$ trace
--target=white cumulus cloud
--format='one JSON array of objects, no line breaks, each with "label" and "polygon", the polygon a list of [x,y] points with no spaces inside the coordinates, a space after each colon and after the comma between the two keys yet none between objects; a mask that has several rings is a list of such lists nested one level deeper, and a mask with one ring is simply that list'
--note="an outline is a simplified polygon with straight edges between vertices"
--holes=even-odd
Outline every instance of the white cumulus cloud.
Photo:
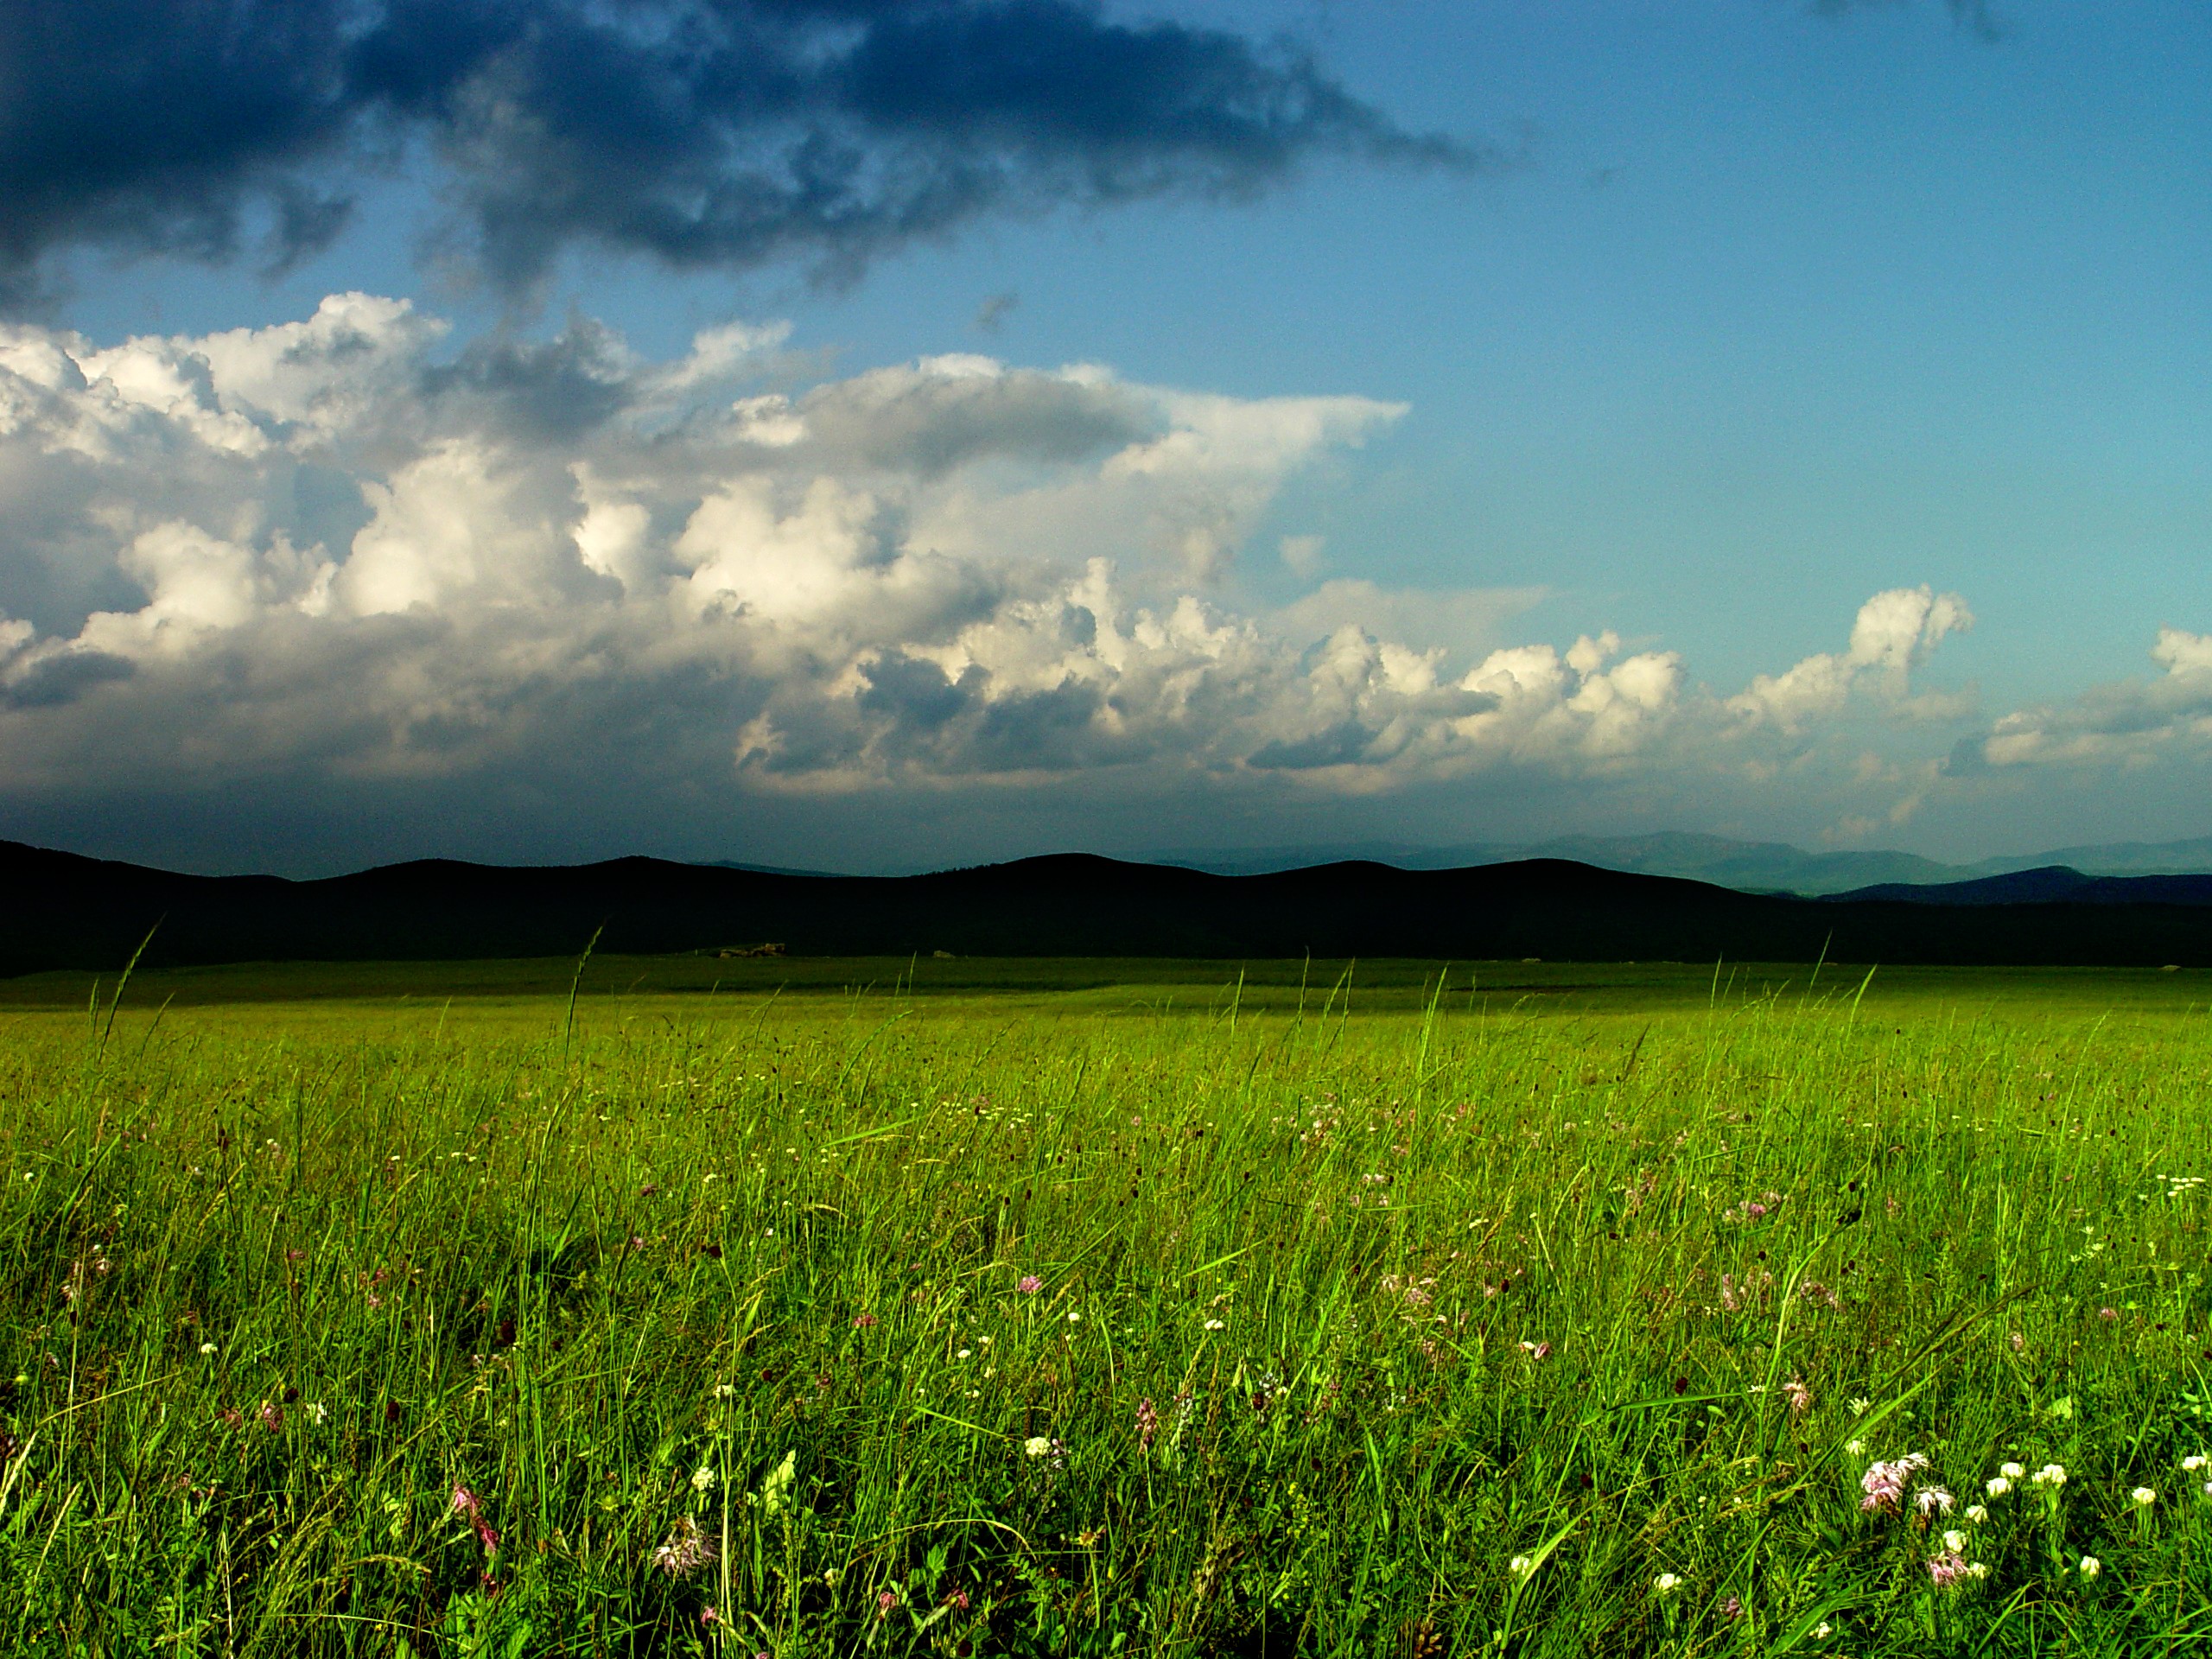
[{"label": "white cumulus cloud", "polygon": [[[1093,365],[1039,371],[972,355],[932,358],[781,391],[761,378],[783,361],[780,327],[714,328],[674,362],[652,363],[589,321],[539,343],[500,339],[449,352],[445,326],[400,301],[340,294],[306,321],[194,338],[137,338],[112,346],[35,326],[0,327],[0,799],[153,798],[224,789],[241,813],[331,779],[362,789],[480,779],[557,798],[686,815],[703,825],[739,801],[1127,777],[1150,791],[1246,789],[1361,795],[1515,769],[1565,779],[1706,771],[1756,779],[1802,760],[1825,722],[1929,710],[1910,677],[1970,615],[1957,596],[1898,588],[1867,601],[1843,651],[1812,656],[1727,698],[1694,684],[1677,654],[1599,632],[1564,649],[1499,638],[1542,590],[1407,591],[1341,578],[1283,607],[1237,607],[1228,577],[1290,477],[1389,428],[1403,408],[1357,396],[1236,398],[1133,384]],[[2175,635],[2173,674],[2208,677],[2204,641]],[[1315,570],[1319,540],[1283,542],[1293,570]]]}]

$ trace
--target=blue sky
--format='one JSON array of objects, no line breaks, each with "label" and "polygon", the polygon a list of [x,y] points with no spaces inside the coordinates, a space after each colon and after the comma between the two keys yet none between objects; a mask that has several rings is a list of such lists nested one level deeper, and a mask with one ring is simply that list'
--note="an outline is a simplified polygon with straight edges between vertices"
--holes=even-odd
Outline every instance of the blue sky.
[{"label": "blue sky", "polygon": [[[887,868],[1058,849],[1484,839],[1671,828],[1973,856],[2073,842],[2203,834],[2212,632],[2212,21],[2202,4],[1485,4],[1023,6],[694,2],[628,10],[819,23],[841,41],[916,24],[876,103],[778,111],[898,159],[994,156],[1000,173],[924,232],[651,238],[605,210],[658,164],[619,148],[532,171],[526,255],[480,232],[523,153],[476,118],[504,60],[447,53],[454,101],[425,114],[387,91],[264,140],[246,102],[206,95],[210,143],[88,163],[19,130],[0,172],[44,205],[8,269],[17,418],[0,424],[0,601],[15,659],[1,671],[0,806],[26,837],[200,867],[321,868],[430,853],[537,859],[635,850]],[[932,82],[968,70],[913,43],[950,21],[968,53],[1045,16],[1026,48],[1039,105],[985,110]],[[315,390],[275,392],[237,331],[296,327],[348,292],[410,303],[323,330]],[[1228,55],[1274,116],[1202,137],[1160,86]],[[347,197],[346,226],[272,277],[254,239],[282,203]],[[513,419],[528,396],[605,404],[592,422]],[[200,31],[188,7],[118,3],[114,22]],[[315,420],[366,360],[385,365],[358,410]],[[1124,86],[1109,71],[1133,38],[1175,48]],[[735,323],[745,344],[708,365],[693,338]],[[204,210],[189,233],[147,232],[181,197]],[[41,381],[23,365],[44,345],[79,365]],[[26,65],[49,46],[22,29],[0,47]],[[632,519],[642,553],[591,552]],[[654,95],[615,78],[594,108]],[[461,26],[423,0],[417,33]],[[696,201],[715,163],[668,187]]]}]

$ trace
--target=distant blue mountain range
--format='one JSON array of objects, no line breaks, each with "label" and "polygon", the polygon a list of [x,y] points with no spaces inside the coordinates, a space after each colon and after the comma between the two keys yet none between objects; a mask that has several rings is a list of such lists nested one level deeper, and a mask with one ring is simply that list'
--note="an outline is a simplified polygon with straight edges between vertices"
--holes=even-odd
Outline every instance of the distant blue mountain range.
[{"label": "distant blue mountain range", "polygon": [[[2067,898],[2101,902],[2096,895],[2067,889],[2099,878],[2212,874],[2212,836],[2165,842],[2122,842],[2058,849],[1956,866],[1896,851],[1810,852],[1785,843],[1748,842],[1702,834],[1661,832],[1633,836],[1565,836],[1534,843],[1423,846],[1375,842],[1257,849],[1234,852],[1171,850],[1137,855],[1144,860],[1224,874],[1258,874],[1344,861],[1370,861],[1415,871],[1493,865],[1534,858],[1566,859],[1617,871],[1694,879],[1748,892],[1878,898],[1935,899],[1914,889],[1996,882],[1988,891],[1952,893],[1947,902],[2044,902]],[[2165,902],[2202,902],[2177,890]],[[2146,889],[2134,895],[2140,900],[2157,901]],[[2007,888],[2005,878],[2032,877]]]}]

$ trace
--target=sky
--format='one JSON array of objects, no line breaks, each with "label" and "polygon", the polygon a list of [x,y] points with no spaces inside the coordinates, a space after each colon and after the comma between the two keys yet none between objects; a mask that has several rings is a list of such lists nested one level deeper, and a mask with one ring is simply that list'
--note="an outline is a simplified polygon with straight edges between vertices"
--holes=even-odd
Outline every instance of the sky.
[{"label": "sky", "polygon": [[425,855],[564,863],[627,854],[889,872],[1058,851],[1487,842],[1674,830],[1968,858],[2212,832],[2212,4],[2036,0],[16,0],[0,30],[0,836],[181,868],[318,874]]}]

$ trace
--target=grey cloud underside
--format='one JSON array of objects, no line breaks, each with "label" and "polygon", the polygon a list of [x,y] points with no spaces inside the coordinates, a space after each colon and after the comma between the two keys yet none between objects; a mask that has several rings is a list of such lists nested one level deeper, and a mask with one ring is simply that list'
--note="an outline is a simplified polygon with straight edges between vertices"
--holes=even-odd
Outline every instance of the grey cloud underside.
[{"label": "grey cloud underside", "polygon": [[1317,154],[1396,165],[1465,168],[1484,158],[1479,146],[1402,130],[1296,50],[1173,22],[1123,25],[1078,0],[14,0],[0,16],[0,283],[18,299],[33,291],[41,256],[74,244],[223,260],[241,254],[249,221],[262,225],[260,258],[282,267],[340,233],[359,177],[423,139],[439,163],[467,257],[503,283],[529,283],[571,242],[644,253],[678,267],[743,267],[795,257],[836,281],[903,242],[944,234],[987,213],[1112,204],[1161,194],[1245,197],[1279,183]]}]

